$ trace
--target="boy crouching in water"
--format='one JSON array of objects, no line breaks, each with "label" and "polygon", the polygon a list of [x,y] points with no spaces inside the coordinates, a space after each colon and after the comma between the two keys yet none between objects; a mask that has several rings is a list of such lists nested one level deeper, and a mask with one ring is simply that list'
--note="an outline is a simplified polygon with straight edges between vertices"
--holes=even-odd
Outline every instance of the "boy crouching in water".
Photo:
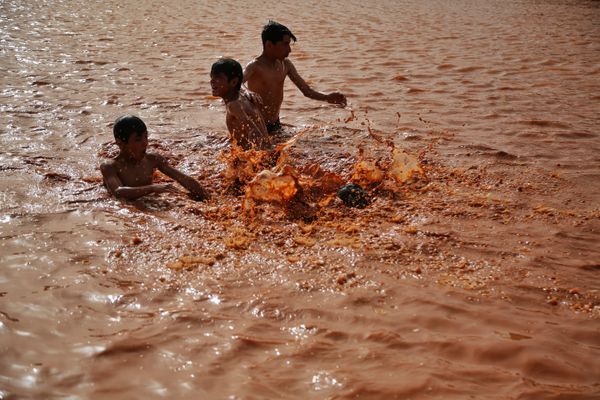
[{"label": "boy crouching in water", "polygon": [[222,58],[212,65],[210,76],[210,82],[213,95],[220,97],[224,100],[226,108],[226,124],[231,137],[232,141],[243,149],[267,150],[270,144],[266,125],[261,111],[262,107],[262,101],[259,96],[253,93],[240,92],[243,79],[243,71],[241,66],[237,61],[227,58]]},{"label": "boy crouching in water", "polygon": [[116,119],[113,129],[113,133],[120,152],[113,160],[103,163],[100,167],[105,185],[110,193],[119,198],[131,200],[153,193],[178,192],[177,188],[171,184],[152,184],[154,171],[157,169],[176,181],[189,191],[192,198],[202,200],[208,198],[208,194],[196,180],[172,167],[163,156],[153,153],[147,153],[148,135],[146,126],[142,120],[135,116],[127,115]]}]

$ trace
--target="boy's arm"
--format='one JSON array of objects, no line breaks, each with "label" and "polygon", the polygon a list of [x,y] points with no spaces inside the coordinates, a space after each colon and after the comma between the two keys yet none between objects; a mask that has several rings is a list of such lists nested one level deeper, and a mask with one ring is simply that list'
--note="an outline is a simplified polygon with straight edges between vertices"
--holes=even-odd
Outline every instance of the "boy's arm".
[{"label": "boy's arm", "polygon": [[248,84],[248,79],[250,79],[254,74],[256,70],[255,63],[255,61],[251,61],[251,62],[247,64],[246,68],[244,69],[243,74],[242,89],[244,93],[248,94],[248,96],[251,100],[252,102],[256,103],[255,99],[259,95],[249,89]]},{"label": "boy's arm", "polygon": [[327,94],[316,91],[311,88],[298,73],[293,63],[289,59],[285,59],[286,66],[288,71],[288,75],[292,81],[300,90],[305,96],[315,100],[326,101],[333,104],[339,104],[345,106],[347,102],[346,98],[343,94],[338,92],[334,92]]},{"label": "boy's arm", "polygon": [[255,65],[255,61],[253,60],[247,64],[243,72],[243,82],[241,83],[246,83],[250,77],[254,74],[256,68]]},{"label": "boy's arm", "polygon": [[140,197],[153,193],[159,193],[169,191],[177,191],[171,184],[156,184],[133,187],[124,186],[119,178],[114,165],[110,163],[103,163],[100,167],[104,182],[109,192],[116,197],[130,200],[134,200]]},{"label": "boy's arm", "polygon": [[205,189],[200,184],[197,180],[181,172],[170,165],[164,157],[157,154],[149,154],[153,159],[157,168],[163,173],[176,181],[189,191],[193,196],[199,200],[206,200],[209,196]]}]

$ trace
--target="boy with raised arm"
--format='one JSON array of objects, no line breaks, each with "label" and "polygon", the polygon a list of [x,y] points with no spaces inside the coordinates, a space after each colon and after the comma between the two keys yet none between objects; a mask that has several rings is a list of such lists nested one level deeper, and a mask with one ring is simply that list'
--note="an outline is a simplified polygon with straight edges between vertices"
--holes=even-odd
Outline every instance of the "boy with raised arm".
[{"label": "boy with raised arm", "polygon": [[235,60],[228,58],[221,58],[211,66],[210,81],[213,95],[223,98],[226,108],[226,124],[233,142],[244,150],[248,150],[252,148],[256,150],[266,150],[269,146],[269,137],[264,119],[261,111],[262,105],[260,97],[255,94],[240,91],[243,78],[242,66]]},{"label": "boy with raised arm", "polygon": [[247,65],[244,74],[244,80],[250,90],[260,95],[264,105],[262,109],[268,131],[273,132],[279,130],[281,126],[279,118],[280,108],[283,100],[284,78],[289,77],[305,96],[315,100],[326,101],[333,104],[346,105],[346,97],[338,92],[326,94],[313,90],[298,73],[292,62],[287,58],[291,51],[290,43],[292,39],[296,42],[296,38],[288,28],[274,21],[269,21],[264,27],[261,35],[263,46],[263,53]]},{"label": "boy with raised arm", "polygon": [[120,151],[114,159],[104,163],[100,166],[105,186],[109,192],[119,198],[131,200],[153,193],[178,192],[177,188],[171,184],[153,184],[153,174],[156,169],[173,179],[190,192],[191,197],[200,200],[208,199],[208,194],[196,180],[172,167],[163,156],[153,153],[147,153],[148,137],[146,125],[140,118],[130,115],[125,115],[116,120],[113,129],[114,137]]}]

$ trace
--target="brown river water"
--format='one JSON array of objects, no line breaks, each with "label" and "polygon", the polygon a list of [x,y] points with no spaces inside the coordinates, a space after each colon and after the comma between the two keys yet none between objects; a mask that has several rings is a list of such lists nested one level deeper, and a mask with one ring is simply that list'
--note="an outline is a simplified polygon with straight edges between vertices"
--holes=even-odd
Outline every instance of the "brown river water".
[{"label": "brown river water", "polygon": [[[600,2],[580,0],[448,1],[193,1],[0,1],[0,399],[599,399],[600,392]],[[371,190],[372,203],[364,209],[347,208],[335,197],[319,206],[315,220],[294,219],[277,204],[257,203],[252,218],[242,208],[243,197],[225,189],[227,137],[223,103],[210,96],[209,69],[218,56],[232,56],[244,64],[261,53],[260,28],[270,17],[289,26],[298,38],[290,56],[302,76],[318,91],[343,91],[350,101],[346,109],[307,99],[288,81],[281,115],[288,135],[304,132],[288,153],[288,161],[299,168],[313,163],[348,180],[361,156],[389,162],[389,147],[373,139],[380,136],[417,157],[423,173],[401,185]],[[113,152],[112,123],[120,114],[137,114],[148,124],[151,148],[166,155],[180,169],[198,178],[213,195],[204,204],[175,193],[124,204],[107,196],[97,165]]]}]

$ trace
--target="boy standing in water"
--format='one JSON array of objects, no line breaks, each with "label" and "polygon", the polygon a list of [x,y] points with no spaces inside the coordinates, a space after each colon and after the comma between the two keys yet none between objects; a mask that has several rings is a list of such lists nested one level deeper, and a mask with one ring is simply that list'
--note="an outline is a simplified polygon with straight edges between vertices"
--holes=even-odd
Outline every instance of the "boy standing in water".
[{"label": "boy standing in water", "polygon": [[192,197],[199,200],[205,200],[209,195],[196,180],[172,167],[163,156],[153,153],[147,153],[148,135],[146,126],[142,120],[135,116],[127,115],[116,119],[113,129],[113,133],[120,152],[113,160],[103,163],[100,167],[105,185],[110,193],[119,198],[131,200],[153,193],[174,192],[179,192],[172,184],[152,184],[154,171],[157,169],[176,181],[189,191]]},{"label": "boy standing in water", "polygon": [[312,89],[297,72],[292,62],[287,58],[291,51],[290,43],[292,39],[296,42],[296,38],[288,28],[274,21],[269,21],[264,27],[261,35],[263,46],[263,53],[247,65],[244,74],[244,80],[250,90],[260,95],[264,104],[262,109],[268,131],[273,132],[281,128],[279,117],[280,108],[283,100],[284,78],[289,77],[305,96],[315,100],[326,101],[333,104],[346,105],[346,99],[343,94],[336,92],[325,94]]},{"label": "boy standing in water", "polygon": [[243,73],[241,65],[235,60],[223,57],[211,66],[210,81],[213,95],[220,97],[224,100],[226,108],[226,124],[233,142],[245,150],[253,148],[257,150],[266,150],[270,144],[266,125],[261,112],[262,102],[258,95],[240,92],[243,79]]}]

